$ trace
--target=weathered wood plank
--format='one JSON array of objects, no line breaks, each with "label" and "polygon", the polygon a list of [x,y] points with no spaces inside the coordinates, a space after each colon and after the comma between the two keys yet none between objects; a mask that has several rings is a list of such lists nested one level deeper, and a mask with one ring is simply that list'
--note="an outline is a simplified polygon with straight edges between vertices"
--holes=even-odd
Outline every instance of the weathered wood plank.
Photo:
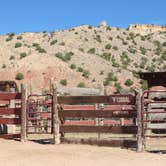
[{"label": "weathered wood plank", "polygon": [[0,134],[0,138],[9,139],[20,138],[20,134]]},{"label": "weathered wood plank", "polygon": [[134,112],[128,111],[119,111],[115,112],[113,111],[109,111],[93,110],[72,110],[68,111],[62,110],[63,111],[59,111],[59,116],[64,118],[68,117],[72,117],[75,118],[73,117],[86,118],[136,118],[137,114],[135,110],[135,112],[133,111]]},{"label": "weathered wood plank", "polygon": [[85,103],[83,104],[90,103],[106,103],[114,105],[120,105],[121,103],[121,105],[125,104],[123,105],[132,104],[130,105],[135,104],[135,97],[131,95],[112,95],[108,96],[58,96],[58,103],[61,104],[81,104]]},{"label": "weathered wood plank", "polygon": [[17,99],[21,99],[21,93],[0,93],[0,100],[8,100]]},{"label": "weathered wood plank", "polygon": [[63,132],[69,133],[76,132],[84,132],[99,133],[97,132],[103,133],[107,133],[122,134],[136,134],[137,132],[137,127],[135,126],[76,126],[72,125],[68,126],[63,125],[61,126],[60,127],[60,131]]},{"label": "weathered wood plank", "polygon": [[103,146],[118,147],[127,148],[136,148],[136,140],[111,140],[113,139],[105,140],[92,139],[76,138],[68,138],[62,137],[61,139],[62,143],[67,143],[71,144],[69,143],[84,144],[94,145]]},{"label": "weathered wood plank", "polygon": [[0,118],[0,124],[21,124],[21,119],[19,118]]},{"label": "weathered wood plank", "polygon": [[11,115],[12,114],[17,115],[21,115],[21,108],[0,108],[0,115]]}]

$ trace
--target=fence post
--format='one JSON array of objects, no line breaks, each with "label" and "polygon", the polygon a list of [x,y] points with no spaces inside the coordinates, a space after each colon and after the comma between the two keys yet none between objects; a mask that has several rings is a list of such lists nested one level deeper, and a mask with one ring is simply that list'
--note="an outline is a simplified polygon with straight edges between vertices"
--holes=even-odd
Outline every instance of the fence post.
[{"label": "fence post", "polygon": [[21,84],[21,91],[22,95],[21,100],[21,142],[25,142],[27,138],[25,137],[27,136],[26,131],[26,103],[27,95],[26,97],[27,93],[27,86],[25,84]]},{"label": "fence post", "polygon": [[137,152],[142,152],[144,147],[143,148],[143,144],[142,131],[143,133],[142,124],[142,100],[141,102],[142,94],[142,90],[139,90],[139,91],[136,97],[136,101],[137,113],[137,128],[138,126],[137,133]]},{"label": "fence post", "polygon": [[53,84],[53,140],[54,144],[60,144],[60,128],[59,130],[60,126],[60,123],[58,113],[57,102],[58,104],[57,95],[57,88],[55,84]]}]

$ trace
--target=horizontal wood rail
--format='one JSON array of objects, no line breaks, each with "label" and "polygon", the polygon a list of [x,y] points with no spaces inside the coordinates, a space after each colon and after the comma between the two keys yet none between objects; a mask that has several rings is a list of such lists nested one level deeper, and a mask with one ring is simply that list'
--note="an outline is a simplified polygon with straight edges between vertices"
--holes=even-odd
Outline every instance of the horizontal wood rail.
[{"label": "horizontal wood rail", "polygon": [[8,100],[17,99],[21,99],[21,93],[0,93],[0,100]]},{"label": "horizontal wood rail", "polygon": [[11,115],[12,114],[17,115],[21,115],[21,108],[0,108],[0,115]]}]

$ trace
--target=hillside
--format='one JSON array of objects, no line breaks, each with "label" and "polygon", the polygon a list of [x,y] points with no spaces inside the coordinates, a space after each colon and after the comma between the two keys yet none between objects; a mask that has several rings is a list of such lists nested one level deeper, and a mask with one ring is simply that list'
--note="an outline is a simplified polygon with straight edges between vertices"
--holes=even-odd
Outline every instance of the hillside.
[{"label": "hillside", "polygon": [[123,29],[105,26],[94,27],[86,25],[66,30],[49,32],[28,33],[0,35],[0,80],[15,80],[18,72],[22,73],[24,77],[23,79],[18,76],[17,81],[18,83],[25,82],[32,86],[33,91],[48,90],[50,81],[51,80],[55,81],[59,87],[67,86],[68,87],[74,87],[78,86],[83,87],[97,87],[104,84],[108,93],[118,91],[122,91],[127,89],[130,91],[141,86],[145,87],[145,84],[141,85],[138,77],[136,73],[142,71],[166,71],[166,32],[157,31],[153,33],[140,34],[127,29]]}]

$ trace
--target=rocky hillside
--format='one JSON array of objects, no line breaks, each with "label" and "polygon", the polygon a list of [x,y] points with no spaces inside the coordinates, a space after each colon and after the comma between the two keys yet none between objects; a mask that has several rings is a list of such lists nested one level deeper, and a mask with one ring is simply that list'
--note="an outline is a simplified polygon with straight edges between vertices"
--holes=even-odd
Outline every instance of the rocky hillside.
[{"label": "rocky hillside", "polygon": [[126,90],[130,91],[141,86],[145,88],[146,84],[140,81],[136,72],[147,71],[151,72],[154,71],[166,71],[166,32],[161,32],[149,33],[142,35],[129,30],[105,26],[94,27],[86,25],[77,27],[67,30],[48,32],[14,34],[0,35],[0,80],[15,80],[19,83],[26,82],[32,87],[33,91],[43,90],[44,91],[49,89],[49,85],[51,80],[56,82],[59,87],[67,86],[68,87],[97,87],[104,84],[108,93],[117,91],[118,92]]}]

